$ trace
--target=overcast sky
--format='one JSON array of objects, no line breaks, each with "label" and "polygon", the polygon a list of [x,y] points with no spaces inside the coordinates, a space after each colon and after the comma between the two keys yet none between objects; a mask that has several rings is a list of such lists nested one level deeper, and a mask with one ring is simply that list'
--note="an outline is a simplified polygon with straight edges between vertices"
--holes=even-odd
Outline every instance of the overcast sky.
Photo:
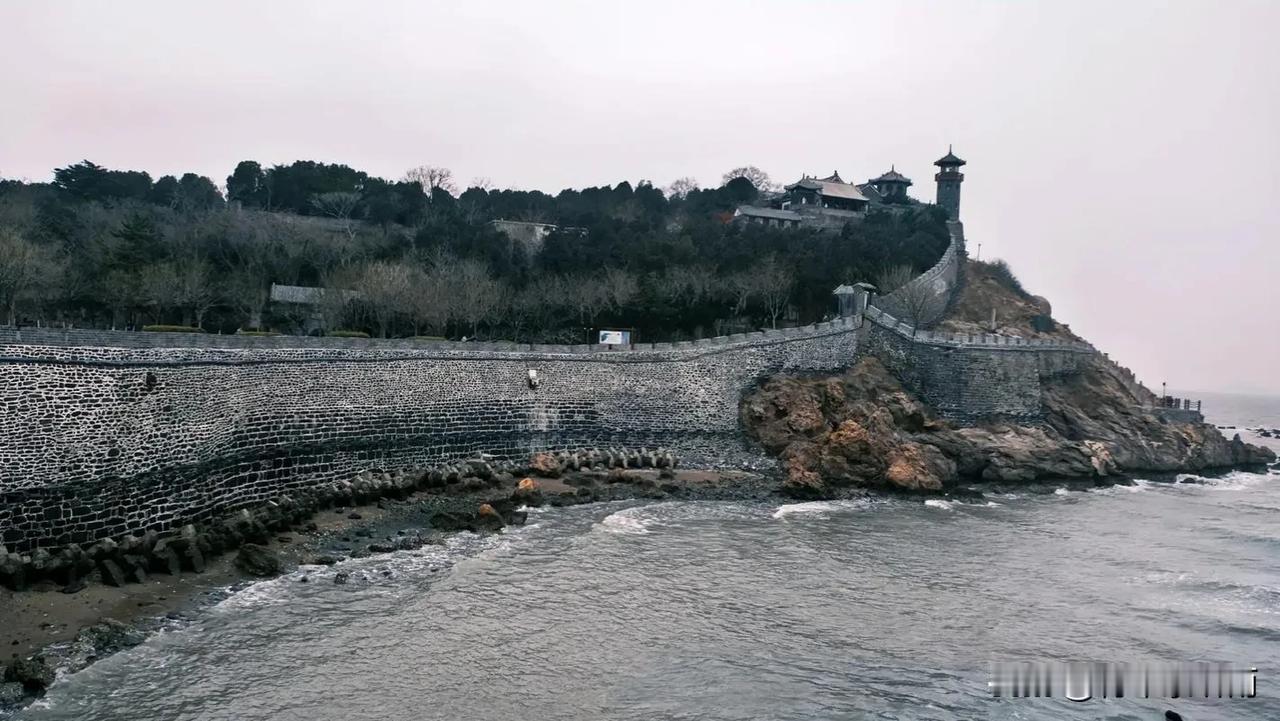
[{"label": "overcast sky", "polygon": [[1055,315],[1155,386],[1280,394],[1280,42],[1280,2],[696,2],[247,2],[6,2],[0,9],[0,175],[48,181],[52,169],[86,158],[110,167],[207,174],[220,184],[242,158],[271,164],[303,159],[339,162],[391,179],[417,164],[447,165],[461,181],[487,176],[500,187],[549,190],[648,179],[661,186],[686,174],[712,186],[729,167],[755,163],[780,181],[838,169],[846,180],[865,180],[894,165],[915,181],[915,197],[933,200],[932,163],[950,144],[968,162],[961,207],[972,253],[1007,259],[1029,289],[1052,300]]}]

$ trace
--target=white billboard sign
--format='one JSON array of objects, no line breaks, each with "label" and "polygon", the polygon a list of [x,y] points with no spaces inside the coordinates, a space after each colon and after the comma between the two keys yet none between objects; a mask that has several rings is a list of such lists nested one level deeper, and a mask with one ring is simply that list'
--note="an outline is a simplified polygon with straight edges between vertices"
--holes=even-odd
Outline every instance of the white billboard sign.
[{"label": "white billboard sign", "polygon": [[630,332],[622,330],[600,330],[598,343],[609,345],[626,345],[630,344]]}]

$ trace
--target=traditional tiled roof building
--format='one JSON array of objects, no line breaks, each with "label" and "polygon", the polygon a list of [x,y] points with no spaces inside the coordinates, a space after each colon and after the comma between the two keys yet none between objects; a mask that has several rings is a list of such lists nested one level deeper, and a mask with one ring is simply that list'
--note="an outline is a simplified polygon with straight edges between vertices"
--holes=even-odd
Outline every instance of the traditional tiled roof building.
[{"label": "traditional tiled roof building", "polygon": [[737,208],[734,214],[734,219],[744,222],[752,222],[770,226],[787,228],[798,227],[802,222],[804,218],[801,214],[788,210],[766,207],[744,205]]},{"label": "traditional tiled roof building", "polygon": [[[733,214],[734,220],[780,227],[807,226],[838,230],[848,223],[859,221],[871,207],[914,206],[920,202],[910,197],[907,191],[914,183],[892,165],[890,170],[863,184],[846,183],[836,171],[824,178],[805,175],[799,180],[786,186],[783,194],[769,200],[770,207],[746,205],[739,207]],[[966,163],[948,150],[948,154],[934,163],[942,169],[936,176],[938,184],[937,204],[946,209],[953,219],[958,218],[960,182],[964,179],[958,168]]]},{"label": "traditional tiled roof building", "polygon": [[786,193],[782,202],[784,207],[805,206],[810,205],[816,208],[851,211],[856,212],[865,210],[869,202],[856,185],[847,183],[841,179],[837,171],[833,171],[832,175],[825,178],[802,177],[799,181],[785,187]]},{"label": "traditional tiled roof building", "polygon": [[871,186],[882,202],[903,204],[909,201],[907,189],[913,184],[911,180],[896,171],[896,167],[892,166],[890,170],[869,181],[867,185]]}]

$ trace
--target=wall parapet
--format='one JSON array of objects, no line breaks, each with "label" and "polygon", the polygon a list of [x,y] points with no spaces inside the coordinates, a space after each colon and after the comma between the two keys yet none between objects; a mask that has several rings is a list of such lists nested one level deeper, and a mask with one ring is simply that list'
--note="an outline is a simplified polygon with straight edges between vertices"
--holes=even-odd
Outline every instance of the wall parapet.
[{"label": "wall parapet", "polygon": [[865,319],[914,342],[939,346],[999,348],[1003,349],[1044,350],[1064,351],[1086,353],[1097,353],[1096,348],[1086,342],[1066,341],[1054,339],[1030,339],[992,334],[963,334],[916,329],[909,324],[872,305],[865,312]]},{"label": "wall parapet", "polygon": [[852,317],[806,327],[671,344],[639,344],[626,350],[594,345],[554,346],[505,343],[323,342],[235,339],[230,347],[210,346],[208,336],[183,346],[123,346],[143,334],[119,334],[96,341],[94,332],[10,330],[0,342],[0,543],[20,551],[168,528],[374,469],[426,467],[487,454],[516,461],[536,451],[619,446],[669,449],[690,466],[767,466],[773,462],[742,436],[739,417],[740,398],[763,378],[782,372],[831,372],[847,367],[855,359],[859,333]]},{"label": "wall parapet", "polygon": [[299,349],[316,350],[401,351],[441,352],[445,351],[490,352],[556,356],[607,355],[617,358],[639,353],[692,349],[703,351],[732,348],[744,343],[777,342],[847,331],[853,322],[849,317],[791,328],[773,329],[671,343],[637,343],[626,346],[590,344],[536,344],[505,341],[468,341],[348,338],[301,336],[260,336],[81,329],[65,329],[0,326],[0,348],[12,346],[79,347],[136,349],[269,350]]}]

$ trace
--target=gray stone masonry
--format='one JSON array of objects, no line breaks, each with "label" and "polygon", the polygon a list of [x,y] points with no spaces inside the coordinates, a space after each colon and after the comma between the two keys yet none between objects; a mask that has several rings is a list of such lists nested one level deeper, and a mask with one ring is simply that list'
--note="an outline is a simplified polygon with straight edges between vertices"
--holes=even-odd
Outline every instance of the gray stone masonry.
[{"label": "gray stone masonry", "polygon": [[[151,529],[160,530],[367,470],[429,465],[483,453],[520,460],[533,451],[612,446],[670,448],[689,465],[742,465],[768,462],[739,433],[738,407],[741,396],[762,378],[783,371],[834,371],[853,362],[858,337],[851,318],[814,326],[627,351],[556,347],[550,352],[496,344],[438,344],[431,349],[376,346],[368,349],[315,347],[271,348],[136,348],[63,345],[0,345],[0,542],[16,552]],[[537,370],[539,387],[530,388],[528,370]]]},{"label": "gray stone masonry", "polygon": [[[536,451],[601,447],[666,447],[692,466],[766,466],[772,462],[740,432],[739,402],[762,378],[782,372],[834,372],[850,366],[862,355],[873,355],[945,416],[964,422],[997,416],[1019,419],[1038,418],[1042,378],[1075,372],[1097,351],[1087,345],[917,332],[879,307],[858,316],[805,327],[678,343],[611,347],[235,336],[0,328],[0,543],[17,552],[174,527],[372,470],[430,466],[483,453],[517,461]],[[951,222],[952,242],[941,261],[919,278],[950,299],[963,274],[963,231]],[[538,387],[530,387],[529,370],[537,371]]]}]

